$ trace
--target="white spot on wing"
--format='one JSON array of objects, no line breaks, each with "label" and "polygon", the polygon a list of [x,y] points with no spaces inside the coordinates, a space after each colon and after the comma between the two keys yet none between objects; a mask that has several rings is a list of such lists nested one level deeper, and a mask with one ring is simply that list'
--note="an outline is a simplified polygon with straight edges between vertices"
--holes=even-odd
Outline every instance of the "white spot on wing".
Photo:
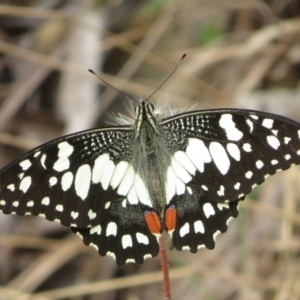
[{"label": "white spot on wing", "polygon": [[152,255],[150,254],[145,254],[143,257],[144,260],[151,258],[152,258]]},{"label": "white spot on wing", "polygon": [[252,151],[251,145],[249,143],[244,143],[246,144],[243,144],[242,148],[245,150],[243,151],[250,152]]},{"label": "white spot on wing", "polygon": [[91,227],[90,230],[90,234],[92,234],[97,233],[95,234],[100,235],[102,231],[102,229],[100,225],[96,225],[98,226]]},{"label": "white spot on wing", "polygon": [[79,213],[74,211],[71,212],[71,216],[74,220],[75,219],[79,216]]},{"label": "white spot on wing", "polygon": [[211,142],[209,146],[209,149],[214,162],[216,166],[223,175],[224,175],[228,172],[230,165],[230,161],[226,152],[224,148],[220,143],[216,142]]},{"label": "white spot on wing", "polygon": [[54,176],[52,176],[49,180],[49,182],[50,186],[54,186],[57,182],[58,181],[56,177]]},{"label": "white spot on wing", "polygon": [[110,222],[107,226],[106,232],[106,236],[112,235],[116,236],[117,234],[117,226],[115,222]]},{"label": "white spot on wing", "polygon": [[199,232],[203,234],[205,231],[203,223],[201,220],[196,221],[194,223],[194,227],[195,233],[198,233]]},{"label": "white spot on wing", "polygon": [[127,235],[123,235],[122,238],[122,245],[123,249],[125,249],[129,247],[132,247],[133,244],[131,236],[128,233]]},{"label": "white spot on wing", "polygon": [[260,169],[264,166],[264,164],[261,160],[257,160],[259,161],[256,161],[256,166],[259,170]]},{"label": "white spot on wing", "polygon": [[186,222],[180,229],[179,232],[180,236],[183,237],[190,232],[190,227],[189,223]]},{"label": "white spot on wing", "polygon": [[11,184],[7,186],[7,190],[8,189],[12,191],[16,190],[15,189],[15,185],[13,184]]},{"label": "white spot on wing", "polygon": [[19,203],[20,202],[16,200],[16,202],[15,200],[12,204],[12,206],[17,207],[18,207]]},{"label": "white spot on wing", "polygon": [[220,234],[222,233],[218,230],[213,234],[213,238],[215,242],[216,241],[216,237]]},{"label": "white spot on wing", "polygon": [[26,193],[28,189],[31,185],[32,179],[30,176],[26,176],[28,177],[24,177],[20,183],[19,189],[23,191],[25,193]]},{"label": "white spot on wing", "polygon": [[273,126],[274,120],[266,118],[265,118],[262,123],[262,126],[267,127],[265,128],[271,129]]},{"label": "white spot on wing", "polygon": [[286,160],[288,160],[292,157],[291,156],[290,154],[286,154],[285,157]]},{"label": "white spot on wing", "polygon": [[217,203],[217,208],[218,206],[219,210],[223,210],[224,208],[229,209],[229,204],[227,203]]},{"label": "white spot on wing", "polygon": [[220,188],[217,192],[218,195],[220,196],[224,196],[225,188],[223,185],[220,185]]},{"label": "white spot on wing", "polygon": [[215,215],[215,211],[213,207],[210,203],[205,203],[203,206],[203,210],[206,217],[207,218],[209,218],[211,215]]},{"label": "white spot on wing", "polygon": [[178,178],[177,177],[176,184],[176,194],[179,195],[183,195],[185,192],[185,184]]},{"label": "white spot on wing", "polygon": [[115,163],[114,165],[113,161],[109,160],[106,164],[104,168],[104,170],[101,177],[100,181],[104,190],[108,190],[107,189],[109,185],[115,169]]},{"label": "white spot on wing", "polygon": [[[138,204],[139,200],[135,190],[134,187],[132,187],[129,192],[127,196],[128,201],[131,205],[135,205]],[[124,199],[121,206],[126,207],[126,199]],[[125,206],[122,205],[125,204]]]},{"label": "white spot on wing", "polygon": [[254,128],[253,126],[253,122],[251,120],[247,119],[246,122],[248,125],[250,129],[250,133],[254,132],[253,131],[253,127]]},{"label": "white spot on wing", "polygon": [[239,190],[241,184],[239,183],[241,182],[237,182],[234,186],[234,189]]},{"label": "white spot on wing", "polygon": [[77,234],[82,240],[83,238],[83,237],[80,232],[76,232],[76,236]]},{"label": "white spot on wing", "polygon": [[46,169],[45,162],[46,158],[46,154],[43,154],[40,160],[40,162],[43,168]]},{"label": "white spot on wing", "polygon": [[77,195],[83,200],[85,200],[88,194],[91,182],[91,169],[89,165],[87,164],[80,166],[77,171],[75,179],[75,190]]},{"label": "white spot on wing", "polygon": [[41,202],[42,205],[48,206],[50,203],[50,198],[48,197],[44,197]]},{"label": "white spot on wing", "polygon": [[97,250],[98,252],[99,249],[97,245],[93,243],[90,243],[89,246],[90,246]]},{"label": "white spot on wing", "polygon": [[230,222],[230,221],[234,219],[233,217],[229,217],[226,222],[227,227],[228,225]]},{"label": "white spot on wing", "polygon": [[143,256],[144,260],[145,260],[149,258],[152,258],[152,255],[150,254],[146,254]]},{"label": "white spot on wing", "polygon": [[32,164],[29,159],[27,159],[25,160],[20,163],[19,164],[23,171],[27,170]]},{"label": "white spot on wing", "polygon": [[203,185],[201,185],[201,188],[206,191],[208,191],[208,190],[207,186]]},{"label": "white spot on wing", "polygon": [[116,257],[114,253],[109,251],[106,253],[106,256],[110,256],[111,257],[115,260],[116,260]]},{"label": "white spot on wing", "polygon": [[291,138],[289,137],[284,137],[284,143],[287,144],[290,142]]},{"label": "white spot on wing", "polygon": [[149,244],[149,240],[147,236],[141,233],[137,232],[136,235],[137,241],[140,243],[147,245]]},{"label": "white spot on wing", "polygon": [[177,177],[181,179],[184,183],[187,183],[191,181],[192,179],[191,175],[187,172],[185,168],[173,157],[172,157],[171,161],[171,165]]},{"label": "white spot on wing", "polygon": [[271,136],[267,136],[267,141],[270,146],[276,150],[277,150],[280,145],[280,143],[278,139],[278,138],[273,135]]},{"label": "white spot on wing", "polygon": [[73,177],[74,177],[72,173],[72,172],[69,171],[67,172],[62,176],[61,183],[62,189],[63,191],[67,191],[71,186],[73,182]]},{"label": "white spot on wing", "polygon": [[105,154],[102,154],[95,160],[92,173],[92,182],[95,183],[99,183],[101,179],[104,169],[104,168],[106,164],[109,160],[109,156],[106,152]]},{"label": "white spot on wing", "polygon": [[203,141],[195,138],[188,138],[189,144],[186,150],[186,153],[189,158],[196,167],[200,173],[204,171],[204,163],[208,163],[212,160],[209,152]]},{"label": "white spot on wing", "polygon": [[182,151],[178,151],[174,153],[174,156],[178,162],[182,165],[182,167],[186,169],[190,174],[195,175],[196,171],[196,169],[195,165],[194,165],[186,154],[186,153]]},{"label": "white spot on wing", "polygon": [[53,168],[54,169],[59,172],[63,171],[69,168],[70,164],[69,157],[73,152],[74,151],[74,147],[69,144],[69,143],[65,141],[63,142],[62,142],[57,145],[59,150],[58,153],[58,160],[54,163]]},{"label": "white spot on wing", "polygon": [[243,133],[239,130],[236,128],[236,124],[235,123],[232,119],[233,119],[233,116],[230,114],[223,114],[220,119],[219,123],[220,127],[221,127],[225,130],[227,137],[229,140],[238,141],[243,137]]},{"label": "white spot on wing", "polygon": [[120,161],[116,166],[114,173],[112,177],[110,185],[111,185],[113,189],[117,188],[119,185],[124,176],[129,164],[125,161]]},{"label": "white spot on wing", "polygon": [[134,182],[134,180],[135,172],[133,167],[130,163],[125,173],[117,191],[118,194],[124,196],[126,196],[128,193],[130,189]]},{"label": "white spot on wing", "polygon": [[231,156],[232,157],[237,161],[240,161],[241,155],[240,151],[237,145],[233,143],[228,143],[227,146],[227,150]]},{"label": "white spot on wing", "polygon": [[63,210],[63,206],[60,204],[58,205],[57,205],[55,209],[60,212],[64,211]]},{"label": "white spot on wing", "polygon": [[253,172],[251,171],[247,171],[245,175],[245,177],[249,179],[252,178],[253,174]]},{"label": "white spot on wing", "polygon": [[41,152],[42,151],[37,151],[34,155],[35,158],[39,156]]},{"label": "white spot on wing", "polygon": [[0,205],[3,205],[3,207],[6,203],[6,201],[4,200],[0,200]]},{"label": "white spot on wing", "polygon": [[152,207],[152,202],[151,202],[149,194],[145,184],[141,178],[139,174],[135,174],[134,183],[134,188],[138,197],[140,202],[150,207]]},{"label": "white spot on wing", "polygon": [[88,216],[90,220],[92,220],[96,218],[97,214],[90,209],[88,212]]},{"label": "white spot on wing", "polygon": [[27,207],[33,207],[34,205],[34,201],[30,200],[32,201],[27,202],[26,206],[27,204]]}]

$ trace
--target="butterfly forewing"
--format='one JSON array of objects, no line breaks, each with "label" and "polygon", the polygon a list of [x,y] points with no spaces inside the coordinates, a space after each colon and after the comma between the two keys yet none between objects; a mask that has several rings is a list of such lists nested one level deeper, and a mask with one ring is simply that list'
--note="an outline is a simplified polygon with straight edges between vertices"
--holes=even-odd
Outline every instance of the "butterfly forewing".
[{"label": "butterfly forewing", "polygon": [[[300,124],[286,118],[261,112],[244,110],[212,110],[187,113],[161,121],[162,138],[172,153],[171,165],[167,171],[166,197],[167,203],[165,211],[166,226],[173,238],[174,245],[178,250],[187,249],[193,252],[204,246],[210,249],[214,248],[215,238],[218,234],[226,231],[228,222],[233,217],[238,215],[238,201],[251,191],[253,187],[263,182],[267,176],[288,168],[293,164],[300,164]],[[174,208],[176,212],[176,225],[168,226],[168,216]],[[188,175],[183,176],[182,167]]]}]

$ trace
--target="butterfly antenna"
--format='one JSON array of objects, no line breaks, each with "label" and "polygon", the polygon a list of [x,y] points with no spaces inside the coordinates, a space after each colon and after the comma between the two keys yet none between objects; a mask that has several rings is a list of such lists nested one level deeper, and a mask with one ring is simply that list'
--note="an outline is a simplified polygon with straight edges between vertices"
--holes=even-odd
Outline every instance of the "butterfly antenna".
[{"label": "butterfly antenna", "polygon": [[139,103],[140,105],[140,101],[137,99],[121,91],[115,87],[110,84],[102,78],[95,72],[91,69],[87,70],[94,75],[101,81],[108,86],[125,96]]},{"label": "butterfly antenna", "polygon": [[145,101],[146,102],[162,87],[169,79],[174,73],[177,69],[186,56],[186,54],[183,54],[180,60],[173,70],[168,76],[160,85]]}]

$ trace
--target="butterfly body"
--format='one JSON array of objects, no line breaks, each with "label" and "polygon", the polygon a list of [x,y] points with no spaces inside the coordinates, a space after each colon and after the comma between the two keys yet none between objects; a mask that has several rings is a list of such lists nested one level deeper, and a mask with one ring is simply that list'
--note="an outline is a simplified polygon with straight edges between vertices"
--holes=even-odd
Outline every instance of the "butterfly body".
[{"label": "butterfly body", "polygon": [[228,109],[189,112],[162,119],[155,116],[153,104],[142,102],[136,108],[136,119],[133,125],[121,126],[89,130],[65,136],[40,146],[18,158],[0,171],[0,209],[3,213],[10,214],[42,216],[51,221],[57,221],[70,228],[81,237],[86,245],[94,246],[100,254],[113,256],[119,266],[129,262],[141,263],[147,258],[157,255],[159,249],[157,240],[164,229],[169,233],[176,249],[194,252],[203,247],[213,250],[217,234],[226,232],[229,221],[238,215],[238,203],[257,185],[262,183],[266,177],[300,162],[300,124],[284,117],[256,111]]}]

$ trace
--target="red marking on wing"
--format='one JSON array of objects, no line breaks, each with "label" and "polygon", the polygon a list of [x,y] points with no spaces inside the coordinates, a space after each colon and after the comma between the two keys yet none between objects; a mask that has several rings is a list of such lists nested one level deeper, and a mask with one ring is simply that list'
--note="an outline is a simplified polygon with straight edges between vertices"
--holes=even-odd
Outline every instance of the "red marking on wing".
[{"label": "red marking on wing", "polygon": [[174,230],[176,225],[176,221],[177,211],[175,207],[171,206],[166,210],[165,217],[165,224],[168,231],[172,231]]},{"label": "red marking on wing", "polygon": [[150,230],[152,234],[160,234],[161,232],[161,223],[156,213],[151,211],[149,211],[145,213],[145,217],[148,227]]}]

